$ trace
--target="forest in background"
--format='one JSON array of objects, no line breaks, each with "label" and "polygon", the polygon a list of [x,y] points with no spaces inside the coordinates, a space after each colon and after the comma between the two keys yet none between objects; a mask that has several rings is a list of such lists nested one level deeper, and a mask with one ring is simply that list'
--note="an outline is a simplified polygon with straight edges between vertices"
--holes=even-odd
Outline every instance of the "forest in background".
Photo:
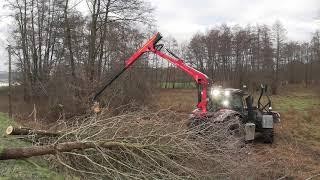
[{"label": "forest in background", "polygon": [[[47,111],[59,108],[64,104],[65,110],[72,114],[86,110],[93,95],[102,85],[122,68],[125,60],[133,54],[156,30],[153,17],[154,9],[149,3],[143,0],[93,0],[87,1],[89,15],[85,16],[66,0],[8,0],[7,5],[12,11],[14,29],[11,34],[11,52],[17,71],[20,75],[15,79],[21,84],[19,92],[24,96],[20,99],[28,104],[38,104],[38,106],[46,107]],[[286,38],[287,31],[280,21],[276,21],[272,26],[263,25],[231,26],[224,24],[212,28],[203,33],[196,33],[188,42],[180,44],[173,37],[165,38],[164,45],[176,53],[190,65],[209,76],[213,83],[227,86],[238,87],[246,83],[249,87],[257,87],[261,83],[270,84],[273,94],[277,93],[279,87],[289,84],[303,84],[307,86],[319,83],[320,57],[320,31],[314,32],[309,42],[296,42]],[[190,83],[192,79],[169,63],[149,54],[141,58],[113,87],[116,93],[106,93],[109,99],[116,95],[121,99],[118,103],[126,103],[132,99],[145,103],[147,95],[151,95],[150,88],[159,86],[175,88],[175,83]]]}]

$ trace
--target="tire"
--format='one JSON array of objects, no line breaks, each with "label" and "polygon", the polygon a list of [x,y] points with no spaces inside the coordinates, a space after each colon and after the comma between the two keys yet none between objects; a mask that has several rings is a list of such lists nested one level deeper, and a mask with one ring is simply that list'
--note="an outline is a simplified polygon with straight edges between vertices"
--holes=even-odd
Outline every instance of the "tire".
[{"label": "tire", "polygon": [[271,129],[263,129],[262,134],[263,138],[263,142],[265,143],[272,144],[274,140],[274,134],[273,130],[274,132],[273,128]]}]

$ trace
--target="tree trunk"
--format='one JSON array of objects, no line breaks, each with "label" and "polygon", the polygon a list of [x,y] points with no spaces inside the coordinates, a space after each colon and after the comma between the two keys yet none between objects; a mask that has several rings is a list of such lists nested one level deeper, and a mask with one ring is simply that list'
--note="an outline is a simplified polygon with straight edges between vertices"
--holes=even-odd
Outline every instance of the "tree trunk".
[{"label": "tree trunk", "polygon": [[43,130],[36,130],[28,128],[18,127],[8,126],[6,130],[6,134],[9,135],[29,135],[34,134],[42,136],[58,136],[62,134],[59,133],[51,132]]},{"label": "tree trunk", "polygon": [[69,51],[71,70],[71,72],[73,80],[74,82],[76,79],[75,68],[75,64],[73,54],[72,46],[71,42],[72,38],[71,37],[71,31],[69,23],[68,14],[68,2],[70,1],[66,0],[65,8],[64,11],[65,25],[66,41],[67,47]]},{"label": "tree trunk", "polygon": [[12,71],[11,66],[11,47],[9,44],[8,51],[9,63],[8,67],[9,67],[8,77],[9,89],[8,93],[9,105],[9,117],[12,118],[12,84],[11,79],[12,79],[11,75],[12,75],[11,69]]},{"label": "tree trunk", "polygon": [[37,146],[18,148],[13,148],[9,149],[5,148],[0,152],[0,160],[19,159],[28,158],[36,156],[39,156],[51,154],[56,154],[60,152],[69,152],[73,150],[82,150],[100,147],[98,148],[115,149],[134,149],[139,148],[146,149],[150,148],[149,146],[137,144],[133,144],[117,142],[67,142],[65,143],[56,144],[41,146]]},{"label": "tree trunk", "polygon": [[100,0],[94,0],[93,5],[92,16],[92,20],[90,29],[90,33],[89,52],[89,70],[88,68],[89,74],[89,79],[92,81],[94,79],[95,71],[95,67],[94,69],[95,64],[96,52],[96,44],[97,26],[97,21],[100,11]]},{"label": "tree trunk", "polygon": [[102,68],[105,68],[103,67],[102,67],[103,55],[105,54],[104,51],[105,47],[104,49],[104,44],[106,40],[107,36],[107,25],[109,10],[109,8],[111,0],[108,0],[106,7],[105,17],[103,27],[103,31],[101,32],[100,45],[100,53],[98,62],[97,73],[98,81],[100,81]]}]

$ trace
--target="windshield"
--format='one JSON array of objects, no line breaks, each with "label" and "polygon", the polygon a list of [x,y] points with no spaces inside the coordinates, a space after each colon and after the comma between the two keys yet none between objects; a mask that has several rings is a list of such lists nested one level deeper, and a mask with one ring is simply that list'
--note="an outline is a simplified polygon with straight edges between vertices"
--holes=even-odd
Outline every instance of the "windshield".
[{"label": "windshield", "polygon": [[220,109],[231,109],[239,112],[243,111],[243,105],[242,96],[235,94],[228,96],[217,96],[215,97],[211,96],[209,101],[208,104],[208,111],[212,112],[216,111]]}]

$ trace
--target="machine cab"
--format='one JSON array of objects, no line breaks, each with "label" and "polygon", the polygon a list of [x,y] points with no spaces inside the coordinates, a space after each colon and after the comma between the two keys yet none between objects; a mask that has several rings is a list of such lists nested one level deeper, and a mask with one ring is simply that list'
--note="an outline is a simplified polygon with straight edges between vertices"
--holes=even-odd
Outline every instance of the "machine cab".
[{"label": "machine cab", "polygon": [[212,87],[209,92],[209,99],[208,103],[207,108],[209,112],[215,112],[221,109],[230,109],[243,114],[245,112],[245,108],[244,97],[246,94],[243,90],[230,88]]}]

